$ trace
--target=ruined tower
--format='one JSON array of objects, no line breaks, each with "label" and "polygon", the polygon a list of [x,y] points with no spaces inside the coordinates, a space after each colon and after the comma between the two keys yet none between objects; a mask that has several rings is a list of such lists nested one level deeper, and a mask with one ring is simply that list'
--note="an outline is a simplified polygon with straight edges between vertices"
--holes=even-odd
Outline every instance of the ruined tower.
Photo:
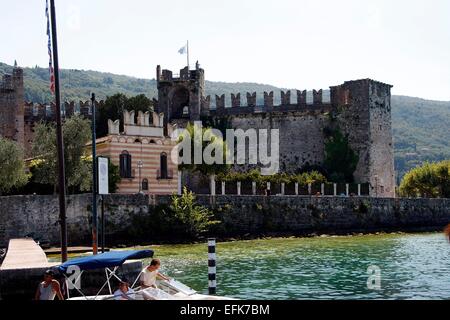
[{"label": "ruined tower", "polygon": [[395,197],[395,191],[394,154],[391,115],[391,85],[368,79],[351,81],[336,87],[331,87],[331,102],[339,111],[338,121],[340,127],[349,138],[350,145],[359,155],[359,161],[354,176],[357,183],[369,182],[371,187],[370,194],[377,197]]},{"label": "ruined tower", "polygon": [[160,66],[157,67],[157,74],[158,102],[156,112],[165,114],[164,120],[166,125],[171,122],[184,122],[188,120],[193,121],[199,120],[200,118],[205,92],[205,81],[204,70],[200,68],[197,62],[195,70],[190,70],[186,67],[180,71],[179,75],[174,74],[168,70],[161,70]]},{"label": "ruined tower", "polygon": [[11,75],[10,74],[3,75],[0,85],[0,136],[16,141],[20,146],[24,146],[24,93],[23,70],[17,66],[16,62]]}]

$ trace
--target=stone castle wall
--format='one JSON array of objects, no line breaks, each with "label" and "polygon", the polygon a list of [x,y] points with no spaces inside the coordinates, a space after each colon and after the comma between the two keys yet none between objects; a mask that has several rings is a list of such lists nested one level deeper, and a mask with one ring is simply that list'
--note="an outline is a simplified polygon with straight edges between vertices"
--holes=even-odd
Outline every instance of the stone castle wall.
[{"label": "stone castle wall", "polygon": [[[233,128],[246,131],[249,129],[268,129],[270,134],[270,130],[275,129],[279,130],[280,171],[294,174],[303,167],[308,166],[321,165],[324,160],[324,129],[328,124],[328,117],[319,111],[313,112],[305,112],[297,111],[295,112],[288,112],[254,113],[238,115],[231,117],[231,124]],[[245,165],[237,165],[236,169],[244,171],[249,169],[253,166]],[[252,152],[252,148],[256,148],[256,146],[249,146],[249,152]],[[257,150],[253,150],[256,154]]]},{"label": "stone castle wall", "polygon": [[[354,232],[428,230],[442,230],[450,221],[450,199],[401,199],[358,197],[313,197],[291,196],[198,196],[198,202],[213,209],[222,223],[211,236],[223,237],[270,234],[306,235],[313,233],[323,233],[343,234]],[[57,196],[14,196],[0,198],[0,247],[5,247],[9,238],[27,237],[54,245],[59,245],[58,200]],[[150,198],[142,195],[111,195],[105,198],[105,211],[107,230],[110,239],[133,231],[133,223],[137,217],[151,219],[156,205],[166,205],[170,203],[171,196],[158,196]],[[86,195],[68,196],[67,213],[69,245],[89,245],[91,240],[91,195]],[[150,229],[147,241],[153,241]]]},{"label": "stone castle wall", "polygon": [[[56,120],[56,107],[54,103],[46,104],[40,104],[24,101],[24,88],[23,69],[14,66],[12,74],[7,74],[3,76],[0,82],[0,136],[16,141],[23,149],[26,157],[31,156],[31,149],[34,136],[34,129],[37,123],[42,122],[51,122]],[[69,118],[77,114],[89,119],[92,117],[91,106],[91,101],[79,101],[78,103],[72,102],[65,102],[61,107],[61,111],[63,119]],[[105,101],[98,101],[97,104],[102,105]]]},{"label": "stone castle wall", "polygon": [[[57,246],[60,236],[60,227],[58,223],[59,217],[59,204],[57,196],[39,196],[31,195],[29,196],[22,196],[0,197],[0,247],[5,247],[7,240],[12,238],[25,237],[31,237],[42,242],[47,242]],[[70,244],[88,244],[91,238],[92,198],[88,193],[83,195],[75,195],[67,197],[67,210],[68,240]],[[140,195],[135,196],[119,195],[105,197],[105,204],[108,214],[108,224],[122,226],[125,228],[129,225],[131,216],[139,214],[148,214],[149,210],[149,202],[148,197]],[[100,207],[98,212],[100,216]]]},{"label": "stone castle wall", "polygon": [[[280,91],[280,105],[275,105],[274,92],[264,92],[263,100],[254,92],[230,94],[231,107],[226,107],[226,95],[204,96],[204,70],[199,68],[188,72],[187,68],[180,70],[180,77],[174,77],[170,70],[162,70],[158,65],[157,76],[159,97],[157,109],[166,114],[165,121],[176,123],[182,128],[186,123],[205,119],[213,125],[219,123],[227,123],[229,128],[246,130],[279,129],[280,139],[279,149],[280,153],[279,166],[281,172],[295,173],[307,167],[324,165],[325,153],[326,129],[339,128],[348,138],[350,146],[358,154],[359,159],[354,177],[356,183],[370,183],[370,195],[378,197],[395,197],[394,157],[393,150],[390,100],[391,96],[391,86],[383,83],[368,79],[347,82],[338,86],[330,87],[330,101],[324,101],[324,90],[312,90],[312,100],[306,90],[298,90]],[[235,164],[235,170],[243,171],[256,166]],[[256,142],[247,149],[249,153],[258,152]]]}]

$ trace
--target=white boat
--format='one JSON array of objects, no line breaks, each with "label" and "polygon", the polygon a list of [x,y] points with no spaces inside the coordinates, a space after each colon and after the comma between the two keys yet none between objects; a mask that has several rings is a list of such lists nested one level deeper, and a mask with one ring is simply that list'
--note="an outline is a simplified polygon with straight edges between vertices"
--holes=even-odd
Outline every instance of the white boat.
[{"label": "white boat", "polygon": [[[70,260],[57,267],[58,272],[65,276],[68,300],[115,300],[116,298],[113,293],[111,283],[112,278],[122,281],[117,274],[117,270],[121,266],[128,260],[135,260],[153,257],[153,250],[140,250],[138,251],[112,251],[97,255]],[[127,295],[128,300],[236,300],[231,298],[201,294],[193,289],[174,279],[157,281],[157,288],[150,288],[142,289],[136,286],[141,274],[140,272],[131,286],[134,292]],[[106,281],[95,296],[86,296],[80,289],[75,286],[68,286],[73,279],[69,279],[68,270],[70,274],[74,270],[79,270],[76,281],[81,277],[84,271],[98,269],[105,269]],[[81,297],[70,297],[69,287],[72,287],[80,293]],[[100,294],[107,285],[110,294],[104,295]]]}]

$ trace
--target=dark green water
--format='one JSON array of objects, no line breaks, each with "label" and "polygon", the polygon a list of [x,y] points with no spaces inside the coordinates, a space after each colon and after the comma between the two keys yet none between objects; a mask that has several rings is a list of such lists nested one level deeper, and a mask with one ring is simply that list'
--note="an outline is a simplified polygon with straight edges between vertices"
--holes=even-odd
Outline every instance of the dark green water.
[{"label": "dark green water", "polygon": [[[276,239],[219,243],[217,247],[217,262],[218,294],[244,299],[450,299],[450,246],[442,234],[393,234],[388,235],[353,236],[349,237],[325,237],[302,239]],[[207,293],[207,245],[190,245],[154,246],[155,256],[162,259],[162,271],[201,292]],[[381,268],[381,290],[368,290],[367,285],[367,268],[373,264]]]}]

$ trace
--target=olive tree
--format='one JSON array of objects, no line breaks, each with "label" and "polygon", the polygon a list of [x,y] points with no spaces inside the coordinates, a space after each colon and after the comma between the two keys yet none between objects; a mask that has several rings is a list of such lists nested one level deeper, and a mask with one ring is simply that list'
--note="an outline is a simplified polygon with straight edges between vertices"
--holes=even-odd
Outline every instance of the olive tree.
[{"label": "olive tree", "polygon": [[13,141],[5,138],[0,137],[0,194],[7,192],[14,188],[20,187],[26,184],[28,180],[28,178],[25,172],[25,168],[23,158],[23,151],[19,145]]}]

